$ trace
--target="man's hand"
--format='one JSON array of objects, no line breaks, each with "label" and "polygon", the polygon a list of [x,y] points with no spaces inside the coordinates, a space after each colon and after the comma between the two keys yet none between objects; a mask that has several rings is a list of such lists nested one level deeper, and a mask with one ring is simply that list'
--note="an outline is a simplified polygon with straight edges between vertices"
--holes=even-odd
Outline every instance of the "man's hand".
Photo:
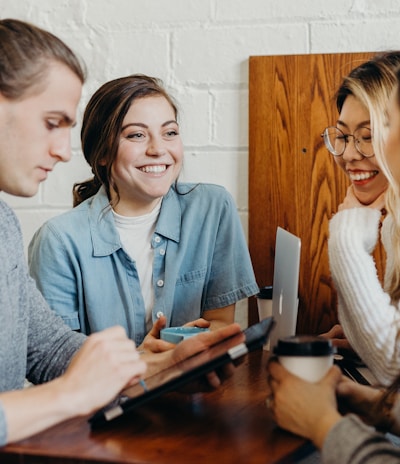
[{"label": "man's hand", "polygon": [[127,337],[125,331],[122,327],[113,327],[90,335],[81,348],[73,358],[65,374],[57,380],[59,387],[63,393],[69,396],[71,411],[76,407],[77,414],[89,414],[112,400],[120,393],[122,389],[137,383],[139,379],[146,371],[146,364],[136,350],[134,342]]}]

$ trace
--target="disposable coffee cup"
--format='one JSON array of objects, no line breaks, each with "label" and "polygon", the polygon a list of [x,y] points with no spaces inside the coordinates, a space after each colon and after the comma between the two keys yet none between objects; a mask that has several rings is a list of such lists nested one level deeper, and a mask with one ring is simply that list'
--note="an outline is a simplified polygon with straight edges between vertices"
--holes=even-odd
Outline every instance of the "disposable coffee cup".
[{"label": "disposable coffee cup", "polygon": [[279,362],[289,371],[293,374],[305,380],[313,383],[317,382],[323,378],[333,364],[334,356],[336,350],[331,341],[322,337],[316,336],[300,335],[279,339],[277,344],[274,348],[274,353],[278,358]]},{"label": "disposable coffee cup", "polygon": [[[260,322],[263,318],[264,319],[272,316],[272,293],[273,287],[271,286],[261,287],[258,294],[256,295],[259,318]],[[262,347],[266,350],[270,350],[270,343],[269,341]]]}]

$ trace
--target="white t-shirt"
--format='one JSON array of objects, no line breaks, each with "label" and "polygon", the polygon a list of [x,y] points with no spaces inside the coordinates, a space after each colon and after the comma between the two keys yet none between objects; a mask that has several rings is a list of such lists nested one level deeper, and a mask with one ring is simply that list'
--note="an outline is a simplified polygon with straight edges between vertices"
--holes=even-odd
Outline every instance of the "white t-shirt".
[{"label": "white t-shirt", "polygon": [[141,216],[133,217],[122,216],[113,211],[115,223],[123,248],[136,263],[141,289],[146,311],[146,322],[147,330],[150,330],[152,326],[152,311],[154,303],[154,296],[152,280],[153,252],[151,242],[155,227],[161,207],[161,200],[156,207],[149,213]]}]

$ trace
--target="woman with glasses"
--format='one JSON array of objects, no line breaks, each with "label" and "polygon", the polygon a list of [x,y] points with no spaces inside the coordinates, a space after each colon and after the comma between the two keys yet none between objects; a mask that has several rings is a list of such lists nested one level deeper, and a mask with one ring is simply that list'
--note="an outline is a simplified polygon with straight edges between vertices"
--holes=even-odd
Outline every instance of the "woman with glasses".
[{"label": "woman with glasses", "polygon": [[[346,173],[351,183],[343,202],[330,222],[330,234],[328,245],[331,273],[338,295],[338,315],[341,326],[336,326],[324,335],[333,338],[347,337],[335,342],[340,346],[350,345],[362,359],[379,382],[386,385],[397,375],[400,364],[400,345],[396,344],[400,325],[398,314],[399,299],[388,292],[388,276],[391,271],[392,262],[390,250],[387,245],[389,232],[388,227],[380,228],[386,213],[385,200],[387,180],[375,156],[376,151],[382,147],[386,131],[385,115],[387,103],[396,81],[394,70],[400,63],[400,50],[378,54],[369,61],[360,65],[344,78],[336,96],[336,100],[339,116],[335,126],[327,127],[322,134],[326,146],[336,162]],[[380,235],[387,253],[387,266],[383,289],[379,280],[372,254]]]},{"label": "woman with glasses", "polygon": [[[274,359],[268,364],[268,381],[272,392],[267,402],[277,423],[284,428],[309,439],[321,450],[322,463],[360,464],[400,463],[400,449],[389,442],[381,432],[400,434],[400,364],[399,353],[400,315],[398,309],[400,289],[400,89],[400,67],[396,75],[397,84],[390,99],[388,112],[389,126],[385,144],[376,141],[377,127],[382,128],[386,118],[386,110],[378,105],[369,109],[374,148],[378,163],[389,182],[386,198],[388,212],[382,230],[388,257],[386,272],[386,294],[381,288],[374,273],[372,258],[369,254],[377,239],[377,227],[380,217],[380,211],[373,208],[362,208],[344,209],[335,216],[342,219],[333,221],[331,228],[332,243],[336,244],[334,250],[331,243],[330,255],[334,262],[333,267],[337,280],[340,267],[338,263],[342,259],[343,279],[338,282],[341,301],[341,319],[352,342],[365,350],[370,349],[373,353],[362,353],[375,367],[377,371],[396,378],[387,389],[379,389],[358,384],[342,376],[335,365],[320,382],[314,384],[306,382],[291,374]],[[383,58],[376,58],[377,66],[369,68],[383,72],[387,68]],[[338,410],[338,398],[341,402],[341,410],[347,413],[344,417]],[[365,88],[376,90],[370,92],[378,96],[376,85]],[[351,237],[348,230],[355,231]],[[346,285],[344,279],[351,279]],[[382,367],[376,365],[380,360]],[[349,263],[350,258],[356,262]],[[355,306],[344,306],[348,303]]]}]

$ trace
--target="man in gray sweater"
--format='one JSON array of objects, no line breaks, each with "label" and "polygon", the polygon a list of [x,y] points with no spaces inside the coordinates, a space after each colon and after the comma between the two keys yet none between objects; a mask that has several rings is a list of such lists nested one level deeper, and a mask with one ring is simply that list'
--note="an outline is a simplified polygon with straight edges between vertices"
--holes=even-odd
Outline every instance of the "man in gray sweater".
[{"label": "man in gray sweater", "polygon": [[[29,276],[24,256],[21,233],[17,217],[4,202],[0,200],[0,340],[0,446],[26,437],[74,416],[90,414],[115,398],[123,389],[136,383],[146,370],[148,374],[174,363],[241,330],[237,324],[206,334],[199,335],[195,343],[182,343],[175,349],[159,354],[149,354],[145,362],[121,327],[113,327],[88,337],[70,330],[48,306]],[[26,22],[5,19],[0,21],[0,190],[13,195],[28,197],[36,194],[40,182],[44,181],[57,162],[70,160],[70,131],[75,122],[76,112],[84,79],[84,72],[78,60],[71,50],[55,36]],[[37,386],[23,389],[25,378]],[[210,381],[215,387],[219,382],[219,377],[213,376]]]}]

